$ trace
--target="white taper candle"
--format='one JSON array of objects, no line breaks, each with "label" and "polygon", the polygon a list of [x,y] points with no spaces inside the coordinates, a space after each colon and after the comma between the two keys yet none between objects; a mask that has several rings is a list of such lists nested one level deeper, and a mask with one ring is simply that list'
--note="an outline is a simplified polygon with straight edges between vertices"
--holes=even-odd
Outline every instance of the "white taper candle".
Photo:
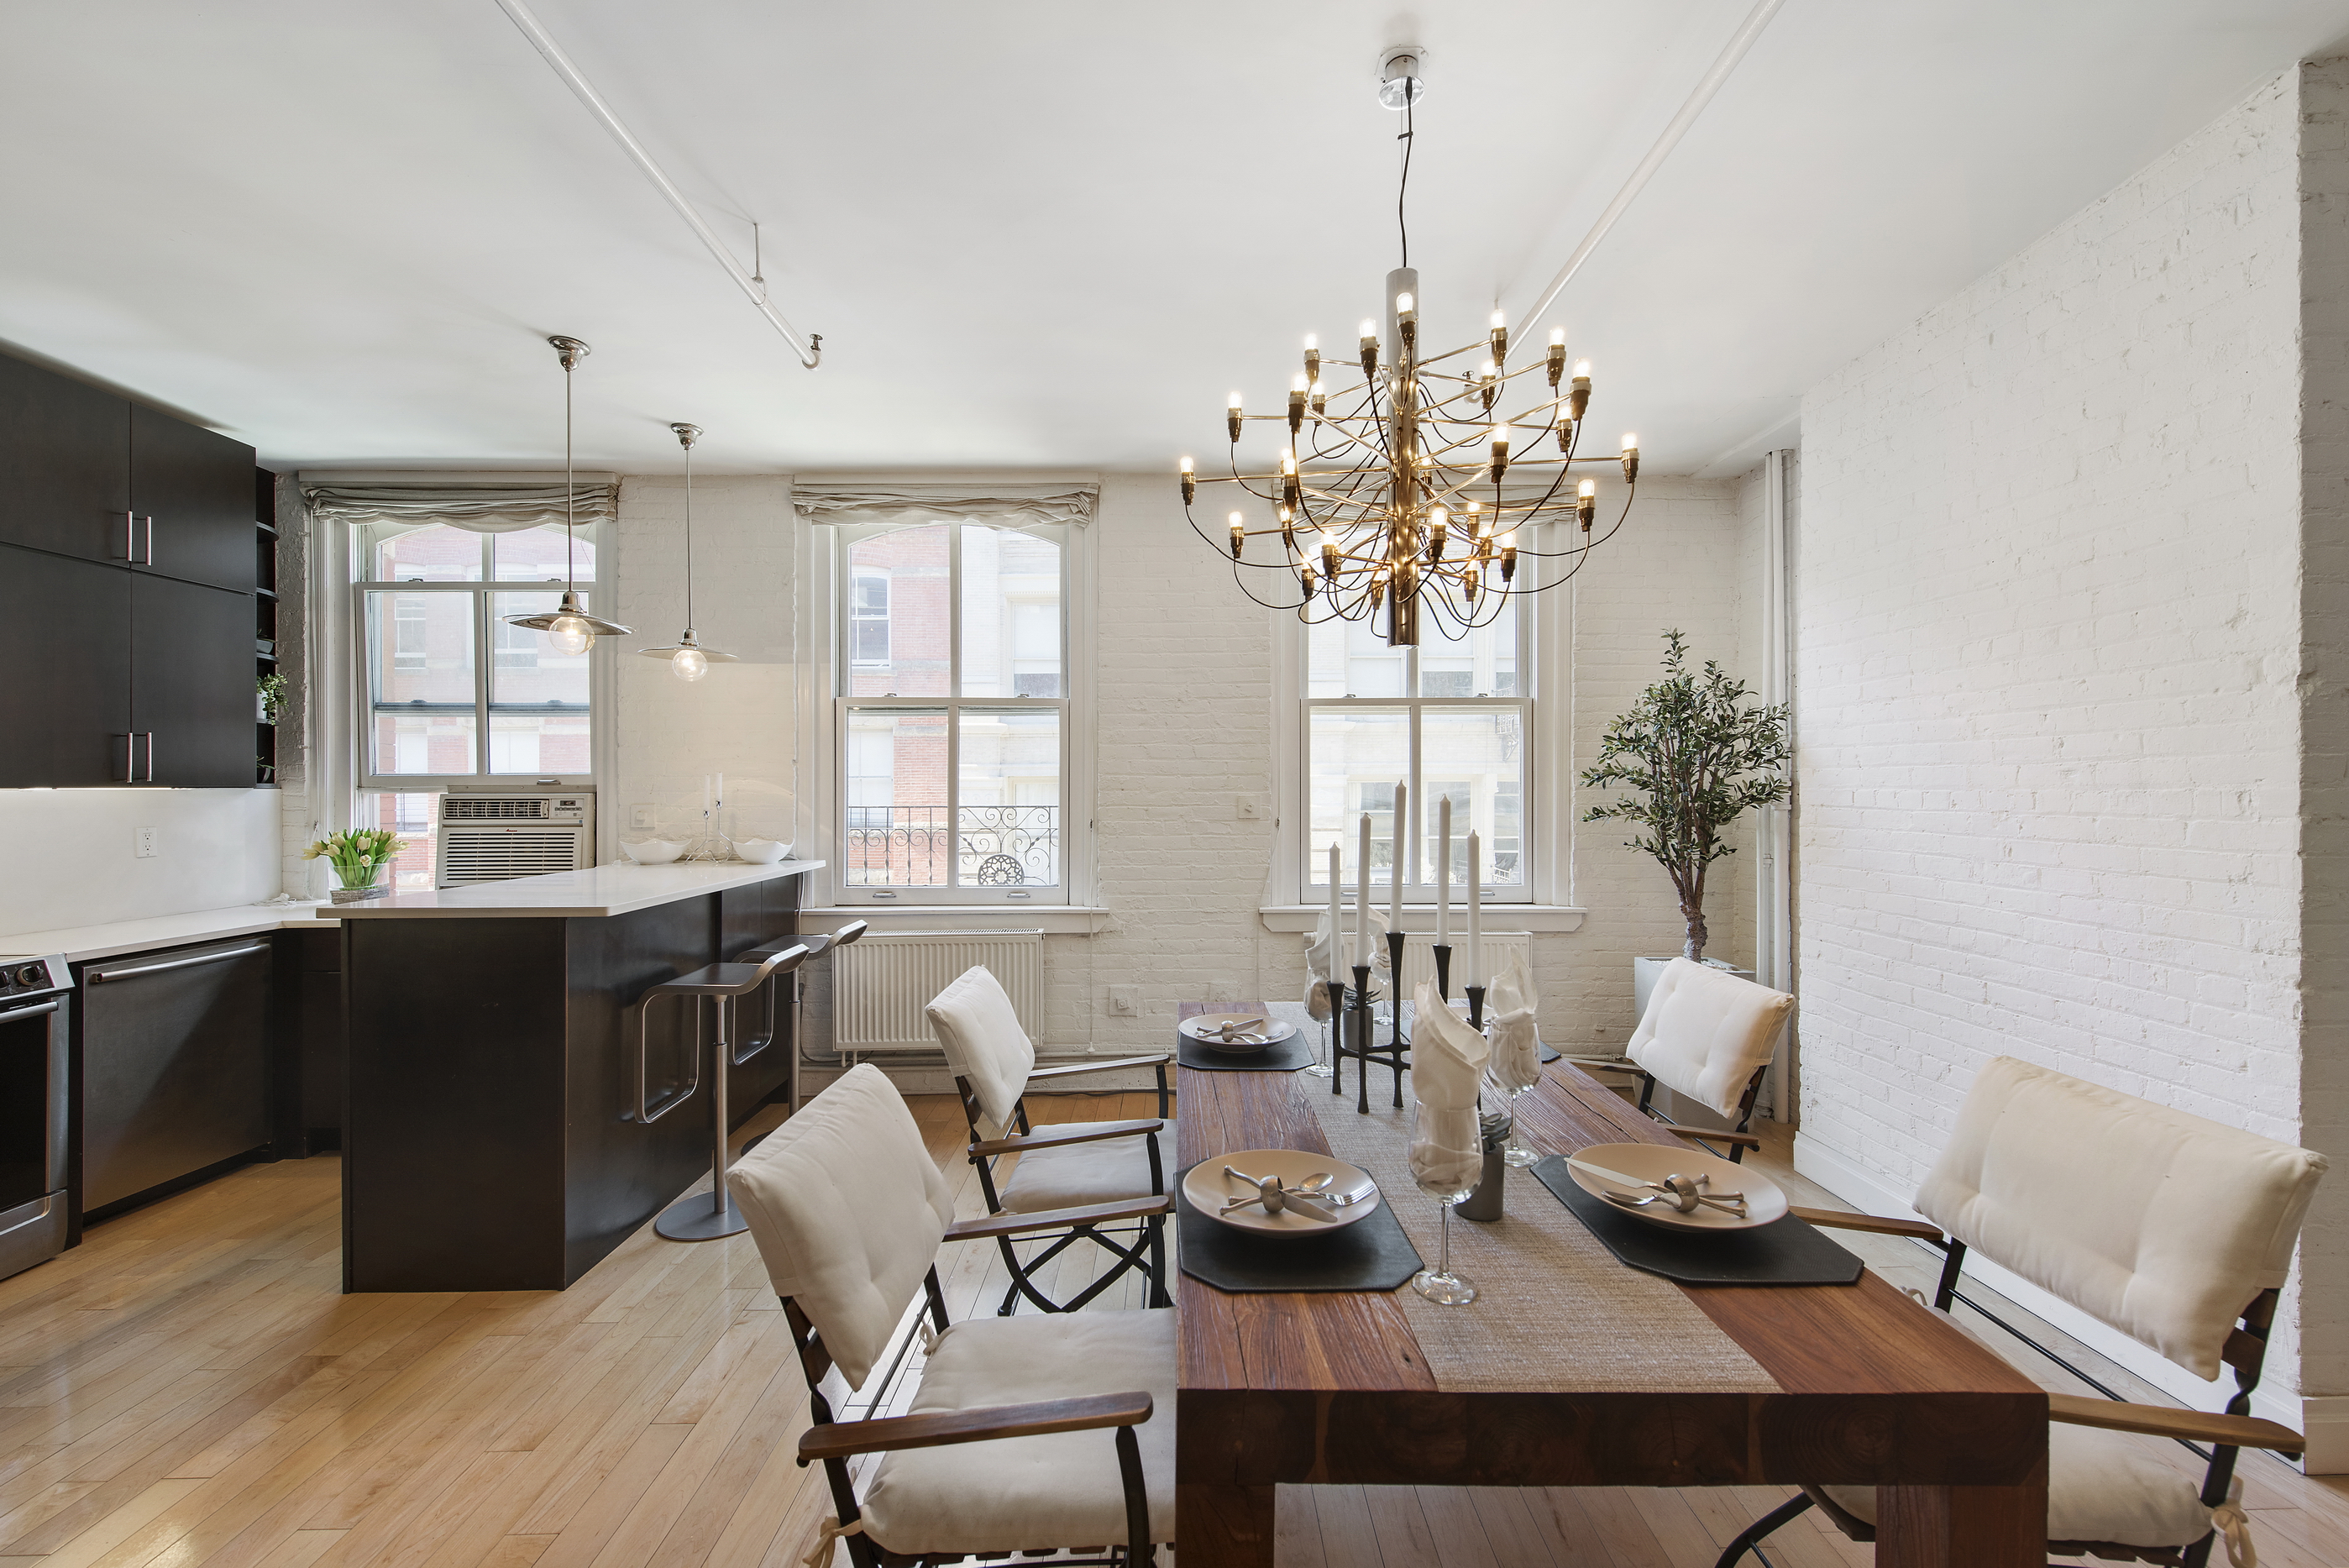
[{"label": "white taper candle", "polygon": [[1389,930],[1396,932],[1402,931],[1402,891],[1405,877],[1407,845],[1409,841],[1408,820],[1408,793],[1406,784],[1399,781],[1395,786],[1392,822],[1389,911]]},{"label": "white taper candle", "polygon": [[1448,947],[1450,943],[1450,921],[1448,898],[1451,833],[1451,804],[1448,793],[1440,799],[1438,810],[1439,854],[1435,867],[1436,912],[1436,945]]},{"label": "white taper candle", "polygon": [[1370,933],[1370,876],[1371,836],[1371,817],[1366,811],[1361,815],[1359,828],[1357,907],[1357,934],[1353,962],[1365,965],[1371,962]]},{"label": "white taper candle", "polygon": [[1334,840],[1328,849],[1329,910],[1329,930],[1331,946],[1330,972],[1322,979],[1339,980],[1344,969],[1342,952],[1344,942],[1341,907],[1341,853],[1340,844]]},{"label": "white taper candle", "polygon": [[1480,840],[1477,832],[1471,830],[1467,836],[1468,883],[1467,888],[1467,962],[1463,986],[1481,985],[1485,982],[1482,964],[1480,887],[1481,883]]}]

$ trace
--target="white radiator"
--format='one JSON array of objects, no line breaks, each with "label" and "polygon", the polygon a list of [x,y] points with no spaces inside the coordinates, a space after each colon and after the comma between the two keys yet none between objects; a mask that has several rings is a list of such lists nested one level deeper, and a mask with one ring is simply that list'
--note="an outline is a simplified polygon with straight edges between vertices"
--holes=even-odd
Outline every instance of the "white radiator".
[{"label": "white radiator", "polygon": [[938,1051],[937,1042],[923,1011],[928,1002],[973,965],[986,966],[1008,994],[1023,1028],[1033,1037],[1037,1032],[1042,931],[989,931],[872,933],[833,952],[833,1048],[848,1056]]},{"label": "white radiator", "polygon": [[[1414,931],[1405,944],[1402,993],[1408,1000],[1421,981],[1435,978],[1431,938]],[[1486,973],[1481,977],[1487,985],[1501,963],[1505,953],[1513,950],[1526,957],[1530,964],[1529,933],[1498,933],[1485,931],[1482,938]],[[1455,920],[1452,957],[1451,996],[1461,999],[1465,982],[1466,936]]]}]

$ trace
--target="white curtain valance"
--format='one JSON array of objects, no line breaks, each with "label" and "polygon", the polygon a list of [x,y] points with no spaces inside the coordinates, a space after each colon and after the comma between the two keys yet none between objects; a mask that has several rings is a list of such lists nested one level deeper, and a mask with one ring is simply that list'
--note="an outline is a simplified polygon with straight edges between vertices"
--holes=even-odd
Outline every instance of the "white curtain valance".
[{"label": "white curtain valance", "polygon": [[[313,518],[377,528],[387,536],[432,524],[442,524],[466,531],[494,534],[565,523],[565,492],[562,483],[441,484],[317,484],[303,486],[304,500]],[[616,483],[580,483],[572,489],[570,515],[581,526],[611,520],[616,514]]]},{"label": "white curtain valance", "polygon": [[1017,527],[1052,524],[1087,525],[1093,518],[1098,498],[1098,486],[1038,485],[909,485],[844,488],[793,487],[793,507],[812,523],[849,525],[906,524],[946,519]]}]

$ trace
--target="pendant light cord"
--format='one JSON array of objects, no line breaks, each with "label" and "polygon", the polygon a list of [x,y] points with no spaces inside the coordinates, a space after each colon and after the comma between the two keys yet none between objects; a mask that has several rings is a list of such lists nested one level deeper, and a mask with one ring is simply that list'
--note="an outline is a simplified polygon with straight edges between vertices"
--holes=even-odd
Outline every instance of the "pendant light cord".
[{"label": "pendant light cord", "polygon": [[567,356],[564,366],[565,376],[565,452],[566,472],[565,493],[566,517],[566,597],[575,598],[575,571],[574,552],[575,530],[573,442],[573,368]]},{"label": "pendant light cord", "polygon": [[686,516],[685,585],[687,632],[690,637],[695,628],[692,597],[693,568],[692,564],[693,533],[691,474],[691,443],[685,444],[685,509]]},{"label": "pendant light cord", "polygon": [[1402,172],[1398,189],[1397,214],[1402,253],[1401,266],[1409,268],[1408,234],[1404,207],[1414,134],[1415,80],[1405,88],[1405,130],[1396,139],[1402,143]]}]

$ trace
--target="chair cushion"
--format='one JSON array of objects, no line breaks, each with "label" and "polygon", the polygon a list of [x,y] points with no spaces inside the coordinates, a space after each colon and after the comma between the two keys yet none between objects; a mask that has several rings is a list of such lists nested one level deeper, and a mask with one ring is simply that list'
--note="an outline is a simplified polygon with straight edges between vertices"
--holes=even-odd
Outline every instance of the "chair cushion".
[{"label": "chair cushion", "polygon": [[1666,1086],[1733,1119],[1754,1071],[1769,1063],[1793,1009],[1794,997],[1682,957],[1668,964],[1626,1049],[1628,1057]]},{"label": "chair cushion", "polygon": [[[2126,1433],[2057,1424],[2050,1426],[2048,1536],[2051,1541],[2112,1543],[2149,1548],[2180,1548],[2199,1539],[2211,1530],[2211,1510],[2199,1502],[2197,1480],[2167,1456],[2167,1440]],[[1831,1486],[1821,1488],[1846,1511],[1872,1525],[1876,1522],[1875,1488]]]},{"label": "chair cushion", "polygon": [[928,1271],[954,1214],[951,1193],[901,1096],[879,1069],[867,1063],[852,1069],[740,1158],[726,1178],[779,1295],[794,1298],[852,1386],[863,1384]]},{"label": "chair cushion", "polygon": [[1918,1191],[1917,1210],[1982,1254],[2209,1380],[2220,1375],[2222,1347],[2237,1319],[2261,1290],[2283,1284],[2302,1220],[2326,1161],[2319,1155],[2006,1057],[1983,1066],[1964,1103],[1948,1143]]},{"label": "chair cushion", "polygon": [[1009,997],[990,972],[981,964],[967,971],[927,1004],[926,1012],[954,1075],[967,1081],[978,1101],[986,1131],[989,1137],[1002,1137],[1014,1126],[1013,1116],[1035,1062],[1035,1051]]},{"label": "chair cushion", "polygon": [[[1134,1136],[1020,1153],[1009,1181],[999,1193],[1002,1211],[1029,1213],[1133,1199],[1153,1193],[1146,1137]],[[1170,1191],[1174,1174],[1175,1123],[1168,1119],[1157,1135],[1161,1176],[1158,1191]],[[1037,1132],[1073,1132],[1102,1125],[1053,1123],[1037,1127]]]},{"label": "chair cushion", "polygon": [[[896,1553],[1000,1551],[1126,1542],[1127,1516],[1112,1428],[899,1451],[884,1457],[860,1504],[871,1539]],[[1134,1428],[1148,1493],[1151,1532],[1156,1542],[1174,1540],[1176,1314],[1171,1309],[989,1318],[956,1324],[938,1338],[906,1414],[919,1414],[1143,1390],[1156,1401],[1153,1418]]]}]

